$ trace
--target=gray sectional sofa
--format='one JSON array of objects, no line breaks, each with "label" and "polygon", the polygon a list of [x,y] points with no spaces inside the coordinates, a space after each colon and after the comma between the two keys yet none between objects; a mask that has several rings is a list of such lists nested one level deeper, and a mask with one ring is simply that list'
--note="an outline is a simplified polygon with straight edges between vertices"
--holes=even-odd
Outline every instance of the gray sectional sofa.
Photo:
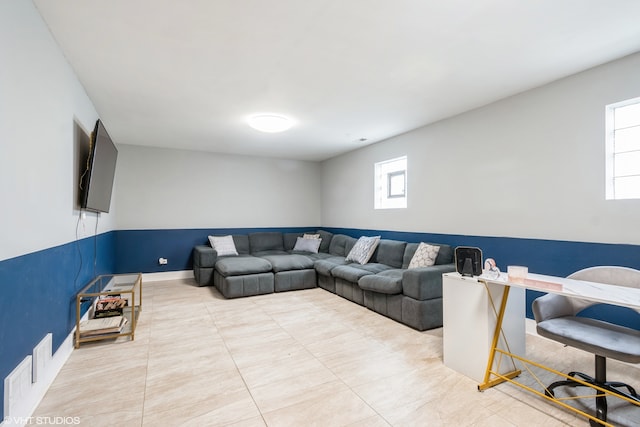
[{"label": "gray sectional sofa", "polygon": [[409,264],[419,244],[395,240],[381,239],[369,262],[363,264],[347,261],[346,257],[357,242],[356,238],[341,234],[334,234],[321,230],[313,233],[319,234],[322,240],[317,253],[294,251],[296,241],[303,233],[258,232],[245,235],[232,235],[238,255],[221,256],[209,245],[197,245],[193,251],[194,276],[199,286],[214,285],[225,298],[232,298],[286,291],[312,288],[318,286],[395,320],[421,331],[442,326],[442,273],[455,271],[452,246],[435,243],[440,247],[434,266],[408,269]]}]

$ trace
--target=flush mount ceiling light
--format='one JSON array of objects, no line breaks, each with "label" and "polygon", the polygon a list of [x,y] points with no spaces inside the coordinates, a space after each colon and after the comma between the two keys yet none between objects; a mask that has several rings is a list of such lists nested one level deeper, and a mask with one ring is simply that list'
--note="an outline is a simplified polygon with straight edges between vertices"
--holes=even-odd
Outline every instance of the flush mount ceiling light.
[{"label": "flush mount ceiling light", "polygon": [[282,132],[288,130],[293,124],[289,118],[276,114],[257,114],[249,117],[248,122],[251,127],[262,132],[273,133]]}]

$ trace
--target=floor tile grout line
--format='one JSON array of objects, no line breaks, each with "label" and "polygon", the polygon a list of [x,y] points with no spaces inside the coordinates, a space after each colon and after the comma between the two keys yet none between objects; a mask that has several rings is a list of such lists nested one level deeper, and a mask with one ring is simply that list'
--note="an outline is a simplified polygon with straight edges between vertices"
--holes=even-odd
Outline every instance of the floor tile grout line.
[{"label": "floor tile grout line", "polygon": [[[151,349],[150,349],[152,342],[153,331],[157,329],[158,328],[154,328],[153,316],[150,320],[150,324],[149,339],[147,345],[147,363],[146,368],[147,368],[145,376],[145,389],[144,394],[143,409],[141,419],[141,424],[144,425],[144,405],[147,401],[146,397],[149,362],[150,357],[149,357]],[[211,316],[206,303],[202,302],[203,307],[204,305],[204,309],[208,314],[210,318]]]},{"label": "floor tile grout line", "polygon": [[[153,306],[154,292],[150,291],[146,291],[151,293],[150,297],[151,301],[151,306],[150,308],[151,312],[149,322],[150,322],[149,329],[149,337],[146,344],[146,356],[145,375],[143,397],[141,412],[140,423],[141,427],[144,425],[145,405],[147,401],[147,386],[149,371],[150,348],[152,340],[153,328],[152,329],[153,315]],[[143,310],[141,311],[141,315],[144,311],[145,307],[143,302]]]},{"label": "floor tile grout line", "polygon": [[[305,320],[305,316],[300,316],[300,320],[309,321],[308,325],[315,328],[328,318],[335,319],[338,323],[343,322],[351,326],[347,330],[362,336],[363,342],[384,343],[386,348],[392,352],[398,351],[403,352],[398,356],[407,361],[408,366],[418,366],[422,360],[430,360],[437,356],[436,346],[441,345],[442,335],[434,334],[424,334],[425,342],[420,337],[418,345],[413,341],[413,334],[401,334],[396,340],[393,335],[397,332],[397,328],[386,328],[384,322],[375,319],[381,319],[380,315],[373,312],[366,316],[361,313],[357,306],[352,306],[356,309],[349,310],[347,306],[328,301],[329,297],[341,302],[337,295],[324,291],[322,296],[314,290],[307,291],[309,296],[292,292],[263,298],[257,298],[250,305],[254,309],[248,309],[249,305],[243,303],[227,311],[226,307],[230,307],[229,301],[218,298],[213,302],[209,297],[215,293],[200,290],[193,284],[193,280],[173,281],[170,285],[157,288],[157,292],[146,291],[145,295],[150,303],[145,304],[144,315],[151,316],[141,325],[140,334],[136,333],[136,342],[141,341],[140,346],[135,345],[129,346],[125,343],[124,349],[130,348],[137,357],[146,356],[146,364],[138,362],[134,363],[136,367],[145,368],[144,377],[140,376],[136,382],[141,388],[142,406],[138,398],[132,399],[137,402],[135,408],[142,408],[139,414],[135,414],[136,421],[140,420],[140,425],[149,424],[158,411],[152,410],[153,402],[147,401],[149,380],[152,380],[150,368],[153,354],[154,336],[158,336],[161,324],[154,325],[151,318],[160,316],[153,316],[154,306],[157,315],[165,310],[164,304],[170,304],[173,295],[185,294],[178,297],[182,308],[194,303],[202,302],[206,311],[205,321],[210,325],[212,335],[215,339],[214,345],[219,346],[220,355],[228,354],[234,365],[228,364],[229,372],[235,372],[234,375],[240,375],[242,385],[238,382],[233,386],[240,391],[243,387],[253,400],[246,399],[247,409],[250,404],[259,411],[252,420],[267,425],[266,419],[276,422],[280,417],[267,417],[256,403],[262,399],[250,389],[247,382],[243,376],[240,368],[243,364],[234,356],[229,345],[232,334],[223,336],[219,333],[219,326],[216,307],[220,307],[223,312],[231,314],[235,311],[254,310],[259,310],[264,313],[265,319],[270,319],[274,324],[273,332],[280,331],[293,340],[290,345],[298,345],[331,374],[337,380],[336,384],[345,391],[350,390],[359,399],[371,409],[371,417],[378,417],[379,422],[390,424],[389,420],[400,417],[404,417],[405,410],[394,410],[381,399],[385,396],[367,391],[368,378],[372,380],[371,385],[378,381],[370,378],[375,378],[375,370],[364,369],[354,377],[358,381],[353,381],[350,376],[338,376],[339,371],[346,375],[348,367],[336,368],[340,362],[339,358],[329,359],[325,358],[320,346],[312,346],[317,342],[321,342],[334,336],[342,335],[345,330],[337,327],[335,335],[312,334],[305,337],[304,328],[299,329],[295,326],[298,319],[293,311],[298,307],[304,310],[308,310],[315,316],[314,308],[318,308],[318,317]],[[513,411],[507,409],[513,405],[519,408],[522,404],[528,407],[523,409],[528,413],[529,408],[543,415],[546,407],[531,406],[527,399],[521,396],[515,396],[511,397],[512,393],[507,393],[505,397],[497,400],[507,400],[511,403],[506,408],[499,406],[494,395],[491,399],[477,399],[470,397],[472,403],[477,408],[491,414],[491,420],[498,422],[502,421],[514,425],[524,425],[525,419],[513,415]],[[70,390],[92,390],[81,385],[79,389],[77,384],[71,380],[73,376],[82,375],[82,370],[78,365],[64,370],[61,374],[61,382],[53,386],[47,403],[43,413],[60,408],[57,404],[55,396],[61,396],[60,402],[67,408],[91,419],[93,415],[90,411],[86,411],[63,396],[67,394],[64,387],[69,387]],[[569,420],[564,412],[557,412],[553,411],[545,416],[553,418],[538,418],[550,422],[556,422],[560,425],[583,425],[582,418],[577,419],[573,415]],[[100,353],[97,348],[95,353],[90,350],[86,354],[75,361],[71,360],[69,362],[85,365],[98,366],[98,361],[95,355]],[[435,410],[426,402],[419,407],[425,408],[418,417],[428,417],[428,412]],[[533,340],[536,351],[548,351],[546,346],[537,340]],[[356,352],[349,351],[349,355],[345,354],[348,359],[354,356],[353,362],[355,367],[361,355]],[[396,384],[401,388],[406,384],[412,388],[416,386],[413,382],[400,379]],[[351,337],[346,335],[344,341],[338,340],[333,343],[340,347],[348,343]],[[243,415],[241,411],[230,410],[227,415],[230,421],[234,416]],[[223,406],[213,406],[205,404],[201,407],[205,411],[212,411]],[[450,421],[451,414],[448,410],[442,413],[442,422]],[[470,396],[468,386],[458,387],[461,393]],[[457,374],[451,374],[451,378],[463,383],[463,377]],[[567,360],[569,364],[575,363],[573,356],[570,352]],[[251,422],[247,417],[233,420],[232,424],[244,420]],[[288,304],[292,306],[292,313],[288,314],[285,308]],[[238,339],[233,345],[242,345],[243,339]],[[415,412],[413,408],[407,407],[407,414]],[[622,375],[627,375],[626,367],[620,370]],[[627,374],[633,377],[635,372],[640,372],[636,369]],[[427,351],[421,351],[422,346],[431,348]],[[251,375],[261,374],[258,368]],[[149,418],[145,415],[145,409],[152,411],[148,414]],[[178,412],[168,412],[172,415],[182,415]],[[384,390],[384,385],[379,383],[380,390]],[[301,375],[305,375],[306,371],[301,368]],[[591,358],[586,363],[591,368]],[[339,418],[343,425],[346,418]],[[420,418],[404,418],[405,421]],[[489,392],[498,392],[499,387]],[[201,322],[200,317],[193,321]],[[294,410],[290,415],[297,416]],[[375,410],[374,405],[379,408],[379,412]],[[247,326],[251,326],[251,322],[247,322]],[[334,370],[328,367],[334,365]],[[631,418],[637,418],[632,413]],[[386,341],[387,336],[392,339]],[[130,354],[126,350],[123,354]],[[406,352],[403,350],[407,344]],[[323,310],[327,314],[321,314]],[[435,370],[436,375],[440,371]],[[369,397],[370,403],[365,397]],[[576,359],[578,363],[581,359]]]},{"label": "floor tile grout line", "polygon": [[[265,425],[268,426],[267,420],[265,418],[263,413],[245,379],[230,349],[224,336],[220,335],[220,337],[226,350],[234,364],[236,371],[238,375],[242,381],[247,392],[251,398]],[[216,329],[219,330],[214,313],[213,314],[207,306],[207,310],[213,321],[214,325],[216,325]],[[241,420],[236,420],[226,425],[231,425],[236,424]]]},{"label": "floor tile grout line", "polygon": [[[356,392],[349,384],[328,366],[309,349],[306,344],[302,342],[295,337],[292,336],[292,338],[305,348],[309,354],[311,354],[314,358],[316,360],[330,372],[355,395],[368,407],[383,420],[389,425],[392,426],[392,424],[381,415],[376,409],[372,407],[370,403]],[[350,330],[357,333],[358,332],[354,327],[349,326]],[[365,418],[360,421],[363,421],[367,418]]]}]

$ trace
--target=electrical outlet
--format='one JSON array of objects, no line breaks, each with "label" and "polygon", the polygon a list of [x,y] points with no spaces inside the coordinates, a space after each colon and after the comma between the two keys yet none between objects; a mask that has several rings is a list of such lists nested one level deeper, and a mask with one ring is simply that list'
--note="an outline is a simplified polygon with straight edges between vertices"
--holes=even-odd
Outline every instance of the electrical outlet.
[{"label": "electrical outlet", "polygon": [[164,258],[159,258],[158,262],[159,262],[160,265],[167,265],[168,263],[168,259]]}]

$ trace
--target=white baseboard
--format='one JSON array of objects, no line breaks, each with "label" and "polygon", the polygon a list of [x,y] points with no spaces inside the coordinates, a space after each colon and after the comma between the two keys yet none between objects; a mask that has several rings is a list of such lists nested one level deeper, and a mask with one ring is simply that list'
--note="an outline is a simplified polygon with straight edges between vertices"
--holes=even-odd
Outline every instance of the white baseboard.
[{"label": "white baseboard", "polygon": [[156,273],[143,273],[142,276],[143,282],[164,281],[169,280],[173,280],[193,278],[193,270],[183,270],[181,271],[155,272]]},{"label": "white baseboard", "polygon": [[[5,378],[4,417],[0,426],[22,426],[35,423],[39,420],[33,419],[32,415],[60,371],[72,353],[74,346],[74,329],[67,337],[54,354],[44,355],[42,349],[47,347],[45,340],[52,339],[48,336],[40,342],[45,342],[45,346],[38,345],[34,350],[34,354],[26,357],[18,366],[28,363],[30,371],[29,380],[20,386],[18,399],[9,399],[6,379]],[[33,377],[33,363],[37,363],[37,375]]]},{"label": "white baseboard", "polygon": [[536,329],[536,323],[534,319],[525,318],[525,330],[527,334],[530,334],[535,336],[539,336]]}]

